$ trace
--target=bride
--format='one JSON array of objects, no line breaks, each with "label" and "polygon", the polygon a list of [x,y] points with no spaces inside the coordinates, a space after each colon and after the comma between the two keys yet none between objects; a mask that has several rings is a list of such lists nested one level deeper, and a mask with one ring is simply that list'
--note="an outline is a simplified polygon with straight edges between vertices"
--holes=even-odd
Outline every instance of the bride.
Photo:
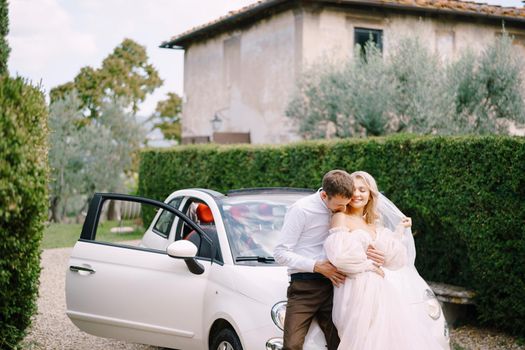
[{"label": "bride", "polygon": [[[374,177],[365,172],[359,171],[351,174],[354,184],[353,196],[345,212],[333,214],[330,233],[324,245],[327,256],[331,263],[348,275],[344,284],[334,289],[333,318],[341,339],[339,350],[362,350],[397,349],[401,350],[444,349],[430,331],[408,305],[404,295],[400,294],[398,289],[385,278],[385,269],[396,270],[403,268],[409,262],[413,264],[416,252],[412,241],[407,240],[405,229],[411,227],[411,219],[406,217],[400,219],[394,232],[384,226],[391,226],[395,215],[387,215],[395,209],[388,208],[389,205],[396,209],[394,205],[379,193]],[[366,257],[366,251],[370,245],[385,253],[385,262],[383,266],[378,266]],[[381,208],[381,219],[378,212],[378,204]]]}]

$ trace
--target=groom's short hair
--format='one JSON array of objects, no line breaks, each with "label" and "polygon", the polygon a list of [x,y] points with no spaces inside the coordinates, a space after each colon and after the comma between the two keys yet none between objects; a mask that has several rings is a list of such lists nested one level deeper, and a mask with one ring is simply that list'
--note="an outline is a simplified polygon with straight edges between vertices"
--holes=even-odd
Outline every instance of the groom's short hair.
[{"label": "groom's short hair", "polygon": [[350,175],[346,171],[337,169],[327,172],[324,176],[322,182],[322,189],[329,197],[333,197],[338,195],[347,198],[351,198],[353,193],[353,181]]}]

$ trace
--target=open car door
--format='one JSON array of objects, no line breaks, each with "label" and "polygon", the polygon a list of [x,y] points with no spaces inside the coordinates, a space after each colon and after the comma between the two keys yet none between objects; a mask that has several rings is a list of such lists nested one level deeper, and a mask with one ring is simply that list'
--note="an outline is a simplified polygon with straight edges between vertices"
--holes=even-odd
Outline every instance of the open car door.
[{"label": "open car door", "polygon": [[[166,211],[182,220],[204,238],[205,242],[212,244],[200,227],[179,211],[167,204],[149,199],[126,195],[96,193],[92,199],[79,241],[75,245],[70,258],[66,278],[66,293],[67,315],[78,328],[93,335],[173,348],[200,349],[208,342],[203,335],[202,322],[205,288],[213,259],[198,261],[190,256],[185,259],[172,257],[177,250],[171,245],[164,251],[143,247],[139,242],[109,242],[110,231],[124,232],[123,227],[115,224],[124,222],[126,226],[133,228],[140,240],[140,232],[145,232],[151,225],[156,211]],[[122,209],[129,203],[141,206],[140,214],[133,218],[123,216],[123,210],[117,215],[111,214],[116,200]],[[184,241],[182,245],[187,255],[189,241]]]}]

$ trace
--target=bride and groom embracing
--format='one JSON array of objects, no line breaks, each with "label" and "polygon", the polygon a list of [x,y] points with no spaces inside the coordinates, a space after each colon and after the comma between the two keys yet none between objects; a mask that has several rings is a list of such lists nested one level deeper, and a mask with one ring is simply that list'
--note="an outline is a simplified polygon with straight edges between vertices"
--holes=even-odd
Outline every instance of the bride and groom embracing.
[{"label": "bride and groom embracing", "polygon": [[322,187],[318,192],[301,199],[292,205],[286,214],[279,242],[274,251],[275,260],[280,264],[288,266],[290,281],[287,293],[288,300],[284,328],[284,350],[301,350],[312,320],[316,319],[325,336],[328,350],[421,350],[444,349],[413,312],[405,299],[385,277],[385,269],[396,270],[414,261],[415,251],[412,239],[407,245],[406,229],[411,227],[411,218],[404,217],[390,201],[379,192],[374,178],[366,172],[358,171],[351,174],[341,170],[332,170],[323,176]]}]

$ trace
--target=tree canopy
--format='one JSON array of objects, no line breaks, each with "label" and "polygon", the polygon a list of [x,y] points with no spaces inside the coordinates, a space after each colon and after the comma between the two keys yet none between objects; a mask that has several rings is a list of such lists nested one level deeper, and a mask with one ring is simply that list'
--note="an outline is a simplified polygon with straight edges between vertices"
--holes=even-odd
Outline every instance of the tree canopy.
[{"label": "tree canopy", "polygon": [[419,134],[508,134],[510,123],[525,124],[524,75],[522,57],[512,48],[512,40],[507,34],[498,38],[481,53],[465,52],[455,62],[441,62],[437,54],[432,53],[416,39],[402,39],[386,58],[381,51],[370,42],[363,48],[357,47],[354,59],[343,62],[332,62],[325,60],[316,63],[306,70],[299,81],[295,92],[287,107],[286,114],[295,120],[300,134],[307,139],[330,137],[372,136],[385,135],[403,131]]},{"label": "tree canopy", "polygon": [[163,134],[165,139],[178,141],[180,144],[181,138],[181,126],[182,98],[177,94],[169,91],[167,98],[158,102],[154,113],[151,119],[154,120],[154,127],[159,128]]},{"label": "tree canopy", "polygon": [[149,63],[145,47],[130,39],[125,39],[103,60],[101,68],[96,69],[88,66],[82,68],[73,81],[61,85],[52,89],[50,93],[52,102],[62,98],[75,90],[81,102],[80,107],[88,117],[95,118],[99,117],[101,105],[106,102],[120,100],[126,107],[130,107],[134,114],[138,111],[138,105],[145,100],[146,96],[163,84],[155,67]]},{"label": "tree canopy", "polygon": [[[112,101],[104,102],[101,106],[98,119],[86,124],[82,123],[85,119],[79,108],[82,103],[79,97],[72,93],[67,95],[63,99],[53,102],[50,107],[49,126],[51,131],[49,141],[49,159],[51,170],[50,186],[51,190],[51,207],[52,221],[60,222],[69,209],[74,212],[78,211],[86,203],[85,198],[90,196],[94,191],[122,191],[126,173],[132,165],[133,157],[145,135],[144,131],[134,117],[125,111],[123,104],[118,101]],[[73,199],[81,206],[75,208],[71,203]]]},{"label": "tree canopy", "polygon": [[8,6],[7,0],[0,0],[0,74],[5,74],[7,71],[7,66],[8,58],[10,50],[6,37],[9,31]]}]

